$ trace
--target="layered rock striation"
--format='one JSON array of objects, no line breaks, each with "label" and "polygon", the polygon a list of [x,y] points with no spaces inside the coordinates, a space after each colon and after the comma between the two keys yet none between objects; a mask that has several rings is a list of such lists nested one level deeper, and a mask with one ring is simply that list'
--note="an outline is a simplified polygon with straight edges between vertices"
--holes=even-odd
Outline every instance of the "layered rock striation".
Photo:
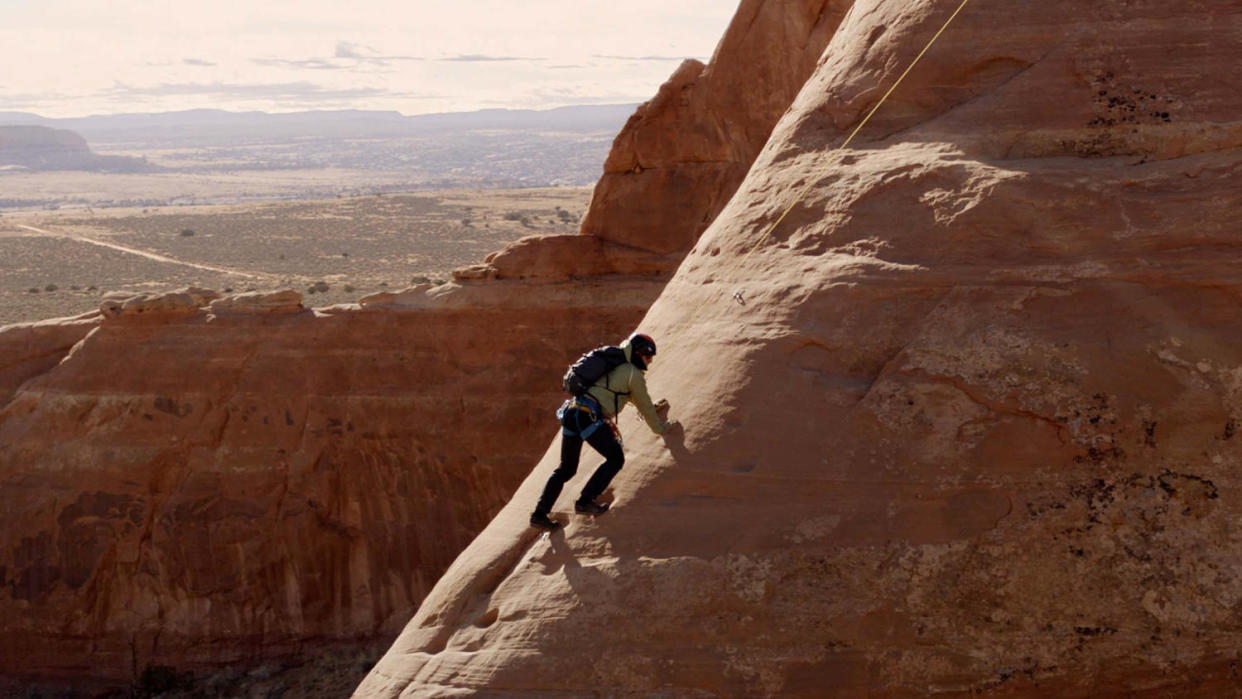
[{"label": "layered rock striation", "polygon": [[67,675],[126,682],[150,665],[202,669],[302,654],[335,644],[372,643],[395,633],[442,571],[505,502],[545,440],[544,425],[560,400],[559,367],[597,338],[625,332],[659,290],[652,282],[616,280],[594,285],[419,289],[369,301],[365,307],[307,310],[296,291],[223,297],[199,289],[105,301],[96,318],[51,325],[67,336],[46,337],[48,326],[13,326],[0,333],[0,343],[44,348],[11,371],[27,376],[0,412],[0,591],[0,675],[60,679]]},{"label": "layered rock striation", "polygon": [[655,395],[669,398],[685,430],[656,438],[631,414],[621,420],[630,458],[612,490],[613,510],[601,519],[573,517],[564,531],[541,537],[525,527],[525,515],[558,458],[555,441],[508,505],[453,564],[358,692],[358,696],[964,696],[1218,696],[1236,693],[1242,588],[1233,572],[1242,562],[1239,414],[1242,409],[1242,289],[1236,213],[1242,206],[1241,89],[1231,63],[1242,50],[1242,6],[1223,0],[1189,3],[972,2],[847,151],[835,149],[953,11],[957,2],[856,0],[736,194],[698,242],[641,323],[662,345],[648,381]]}]

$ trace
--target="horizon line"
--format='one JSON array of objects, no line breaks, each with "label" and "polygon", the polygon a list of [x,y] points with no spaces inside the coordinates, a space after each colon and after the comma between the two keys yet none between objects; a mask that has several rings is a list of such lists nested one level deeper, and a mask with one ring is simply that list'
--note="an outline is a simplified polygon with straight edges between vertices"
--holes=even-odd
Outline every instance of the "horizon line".
[{"label": "horizon line", "polygon": [[547,112],[570,109],[616,107],[637,107],[642,101],[634,102],[611,102],[596,104],[580,104],[541,108],[492,107],[468,110],[407,113],[397,110],[348,108],[344,109],[303,109],[287,111],[235,110],[208,107],[146,112],[128,112],[94,113],[77,116],[48,117],[36,112],[18,109],[0,110],[0,119],[5,115],[20,115],[48,121],[58,121],[100,118],[162,116],[178,114],[205,113],[240,115],[285,116],[304,114],[341,114],[348,113],[396,115],[402,118],[472,114],[488,112]]}]

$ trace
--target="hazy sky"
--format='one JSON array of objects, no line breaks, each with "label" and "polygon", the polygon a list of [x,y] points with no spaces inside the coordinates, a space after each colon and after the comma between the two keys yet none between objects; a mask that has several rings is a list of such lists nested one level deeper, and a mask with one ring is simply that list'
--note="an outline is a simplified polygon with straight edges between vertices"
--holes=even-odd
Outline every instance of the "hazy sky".
[{"label": "hazy sky", "polygon": [[26,111],[54,117],[109,113],[166,111],[207,107],[240,110],[288,111],[349,108],[394,110],[409,114],[499,107],[532,108],[641,101],[649,98],[685,57],[708,59],[737,5],[733,0],[357,0],[0,0],[0,111]]}]

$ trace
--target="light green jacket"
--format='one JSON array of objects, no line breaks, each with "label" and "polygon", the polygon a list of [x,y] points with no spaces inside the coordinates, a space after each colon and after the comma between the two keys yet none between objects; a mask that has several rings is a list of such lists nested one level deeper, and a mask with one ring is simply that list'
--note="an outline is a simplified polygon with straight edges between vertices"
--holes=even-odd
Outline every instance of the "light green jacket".
[{"label": "light green jacket", "polygon": [[587,393],[599,403],[607,418],[614,418],[631,399],[652,431],[658,434],[663,434],[667,427],[657,414],[647,388],[643,371],[630,362],[632,351],[629,341],[625,341],[620,346],[625,352],[627,362],[619,365],[589,388]]}]

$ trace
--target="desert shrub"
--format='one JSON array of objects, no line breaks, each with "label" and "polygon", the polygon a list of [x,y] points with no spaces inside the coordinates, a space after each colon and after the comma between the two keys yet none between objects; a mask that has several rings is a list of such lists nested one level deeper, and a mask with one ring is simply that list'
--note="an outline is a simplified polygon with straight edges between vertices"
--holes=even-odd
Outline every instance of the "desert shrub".
[{"label": "desert shrub", "polygon": [[316,281],[312,286],[317,292],[321,293],[325,293],[330,290],[330,286],[324,281]]},{"label": "desert shrub", "polygon": [[40,289],[36,287],[32,287],[28,289],[28,293],[33,293],[35,294],[40,293]]},{"label": "desert shrub", "polygon": [[427,276],[419,275],[415,276],[411,279],[411,284],[415,285],[431,283],[432,280]]},{"label": "desert shrub", "polygon": [[180,230],[180,235],[183,237],[190,237],[196,235],[196,232],[192,229],[187,229]]},{"label": "desert shrub", "polygon": [[506,212],[503,216],[503,219],[507,221],[520,221],[523,217],[523,213],[515,211]]},{"label": "desert shrub", "polygon": [[53,292],[58,290],[58,286],[53,283],[45,285],[44,290],[48,292]]},{"label": "desert shrub", "polygon": [[573,216],[567,211],[558,207],[557,208],[557,215],[561,222],[568,223],[573,219]]},{"label": "desert shrub", "polygon": [[355,291],[355,287],[350,284],[346,284],[343,286],[343,290],[348,293],[351,293]]}]

